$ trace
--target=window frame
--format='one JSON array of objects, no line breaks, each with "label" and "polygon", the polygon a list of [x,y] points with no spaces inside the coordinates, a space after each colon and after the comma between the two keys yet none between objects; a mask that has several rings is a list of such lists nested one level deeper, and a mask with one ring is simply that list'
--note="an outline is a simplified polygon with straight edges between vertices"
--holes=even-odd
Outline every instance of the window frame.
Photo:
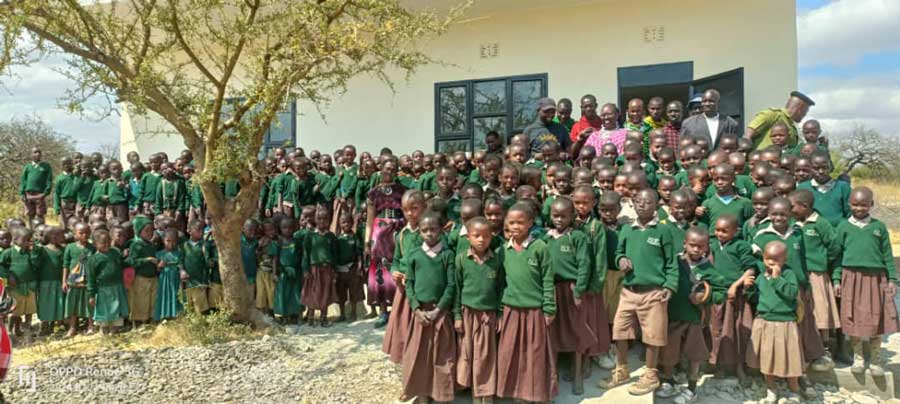
[{"label": "window frame", "polygon": [[[472,79],[434,83],[434,137],[433,148],[436,153],[439,149],[439,145],[441,141],[468,140],[467,153],[474,153],[475,118],[493,118],[500,117],[504,118],[506,131],[500,134],[506,139],[511,135],[519,132],[525,127],[519,128],[513,127],[514,119],[513,84],[517,82],[539,81],[542,85],[539,97],[546,97],[549,92],[549,78],[547,73],[530,74]],[[442,117],[441,110],[441,89],[458,87],[465,88],[465,128],[464,132],[449,133],[445,134],[441,132]],[[501,113],[482,113],[476,114],[474,110],[474,88],[477,83],[493,82],[496,81],[505,81],[505,111]]]}]

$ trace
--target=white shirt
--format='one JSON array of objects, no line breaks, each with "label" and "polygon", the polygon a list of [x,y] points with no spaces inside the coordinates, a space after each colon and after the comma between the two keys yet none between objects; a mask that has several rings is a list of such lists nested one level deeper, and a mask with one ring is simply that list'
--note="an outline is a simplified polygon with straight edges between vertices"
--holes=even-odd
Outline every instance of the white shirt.
[{"label": "white shirt", "polygon": [[718,133],[719,122],[720,118],[718,113],[713,117],[711,118],[704,114],[703,115],[706,121],[711,139],[710,149],[714,148],[717,139]]}]

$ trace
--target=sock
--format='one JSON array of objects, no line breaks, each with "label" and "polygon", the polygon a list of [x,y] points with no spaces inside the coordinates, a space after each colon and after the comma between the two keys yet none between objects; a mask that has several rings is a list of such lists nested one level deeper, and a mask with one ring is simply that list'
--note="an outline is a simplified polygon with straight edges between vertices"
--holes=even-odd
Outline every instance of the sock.
[{"label": "sock", "polygon": [[668,377],[666,378],[662,378],[661,381],[663,383],[668,383],[673,386],[677,385],[673,377]]},{"label": "sock", "polygon": [[688,389],[693,393],[697,392],[696,391],[697,381],[695,380],[690,380],[688,384]]}]

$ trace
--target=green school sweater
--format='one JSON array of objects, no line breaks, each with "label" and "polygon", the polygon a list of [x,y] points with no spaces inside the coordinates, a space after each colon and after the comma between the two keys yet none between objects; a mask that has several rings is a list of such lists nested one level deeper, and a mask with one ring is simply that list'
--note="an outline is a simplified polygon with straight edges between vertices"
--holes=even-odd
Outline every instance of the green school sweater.
[{"label": "green school sweater", "polygon": [[454,193],[450,198],[446,200],[447,204],[447,215],[449,220],[455,223],[462,224],[460,214],[462,200],[458,194]]},{"label": "green school sweater", "polygon": [[211,234],[204,235],[204,241],[206,242],[207,252],[207,259],[209,267],[209,278],[211,283],[220,284],[222,283],[221,276],[219,269],[219,260],[217,248],[215,241]]},{"label": "green school sweater", "polygon": [[618,224],[614,226],[605,226],[606,240],[607,270],[618,271],[618,266],[616,258],[616,253],[619,241],[619,236],[621,233],[623,226]]},{"label": "green school sweater", "polygon": [[725,284],[719,285],[728,288],[741,277],[747,269],[759,270],[757,257],[754,255],[752,247],[748,241],[738,239],[734,239],[724,244],[716,239],[710,239],[710,250],[712,254],[714,264],[717,270],[721,275]]},{"label": "green school sweater", "polygon": [[467,251],[456,254],[454,265],[457,291],[454,301],[454,317],[457,321],[462,319],[462,306],[476,310],[485,311],[500,311],[505,279],[503,268],[503,248],[489,249],[484,263],[478,263]]},{"label": "green school sweater", "polygon": [[624,226],[619,237],[615,261],[618,265],[620,258],[627,257],[631,260],[633,269],[625,273],[624,280],[624,285],[629,287],[636,286],[653,286],[666,288],[674,292],[677,288],[678,277],[677,256],[673,242],[672,230],[669,225],[662,224],[654,219],[644,228],[639,227],[637,223]]},{"label": "green school sweater", "polygon": [[195,287],[209,284],[209,267],[207,257],[207,250],[204,240],[196,240],[189,239],[180,246],[184,260],[184,270],[188,273],[189,279],[187,283],[187,287]]},{"label": "green school sweater", "polygon": [[672,231],[673,243],[677,255],[684,251],[684,246],[686,235],[686,231],[692,227],[698,227],[704,230],[708,230],[707,224],[694,217],[693,220],[680,223],[674,220],[674,218],[667,219],[661,219],[660,223],[669,225]]},{"label": "green school sweater", "polygon": [[334,200],[336,190],[339,184],[338,178],[321,172],[317,172],[314,177],[316,186],[316,198],[315,202],[328,203]]},{"label": "green school sweater", "polygon": [[[667,308],[669,321],[681,321],[693,324],[701,324],[702,316],[701,308],[695,305],[690,302],[690,296],[692,288],[695,282],[702,280],[708,281],[712,285],[710,278],[714,278],[718,276],[715,267],[706,259],[696,263],[690,263],[683,256],[678,259],[678,285],[676,290],[668,302]],[[726,293],[720,288],[713,287],[713,292],[709,302],[714,303],[722,300]]]},{"label": "green school sweater", "polygon": [[813,185],[811,180],[799,184],[796,188],[811,190],[814,196],[814,209],[830,222],[832,226],[836,226],[844,219],[850,217],[849,198],[851,189],[850,184],[844,181],[832,180],[833,185],[827,192],[822,192]]},{"label": "green school sweater", "polygon": [[788,251],[785,271],[792,271],[796,272],[796,278],[799,286],[806,288],[809,286],[806,264],[806,250],[802,234],[799,228],[795,225],[791,224],[786,234],[780,234],[770,225],[758,231],[752,242],[752,248],[758,259],[759,273],[763,273],[762,263],[762,259],[764,248],[769,242],[777,240],[782,241],[786,244]]},{"label": "green school sweater", "polygon": [[510,240],[503,248],[503,269],[505,276],[505,287],[501,301],[502,305],[518,308],[524,308],[541,309],[546,316],[553,316],[556,312],[554,273],[546,244],[542,240],[531,238],[525,242],[521,251],[517,251]]},{"label": "green school sweater", "polygon": [[15,278],[16,286],[12,289],[20,294],[27,295],[34,292],[37,288],[37,284],[40,268],[44,263],[42,247],[34,247],[34,249],[27,251],[15,245],[4,251],[0,258],[0,277],[9,280],[11,276]]},{"label": "green school sweater", "polygon": [[542,205],[540,216],[543,222],[547,224],[551,224],[551,207],[554,202],[558,196],[550,194],[546,196]]},{"label": "green school sweater", "polygon": [[96,176],[90,175],[83,175],[79,178],[76,196],[77,204],[84,207],[88,207],[90,203],[91,193],[94,185],[98,180]]},{"label": "green school sweater", "polygon": [[367,201],[368,193],[371,188],[371,184],[368,178],[358,177],[354,194],[355,209],[361,212],[361,207],[363,203]]},{"label": "green school sweater", "polygon": [[330,232],[320,233],[317,231],[312,231],[305,237],[302,249],[302,268],[304,273],[310,272],[312,266],[325,265],[333,267],[337,262],[337,239],[334,234]]},{"label": "green school sweater", "polygon": [[456,285],[454,262],[455,253],[443,246],[440,252],[434,257],[430,256],[420,247],[409,254],[406,275],[406,290],[408,302],[412,310],[416,310],[424,303],[432,303],[442,310],[450,310],[453,304]]},{"label": "green school sweater", "polygon": [[481,177],[480,173],[480,169],[476,168],[469,173],[467,180],[467,183],[472,183],[477,184],[483,187],[486,183],[486,181]]},{"label": "green school sweater", "polygon": [[292,280],[299,279],[300,255],[301,250],[296,239],[297,238],[280,238],[278,242],[277,271],[278,275],[287,281]]},{"label": "green school sweater", "polygon": [[284,189],[284,183],[285,177],[289,174],[283,173],[278,173],[270,182],[270,188],[269,197],[265,205],[265,209],[273,209],[278,207],[278,199],[280,195],[283,199]]},{"label": "green school sweater", "polygon": [[203,206],[204,202],[201,186],[197,183],[193,179],[185,181],[187,204],[189,208],[199,209]]},{"label": "green school sweater", "polygon": [[79,177],[71,173],[64,172],[56,177],[54,188],[55,190],[53,197],[53,207],[57,212],[61,211],[61,201],[76,201],[79,181]]},{"label": "green school sweater", "polygon": [[286,178],[285,183],[289,188],[284,196],[284,201],[294,203],[296,208],[304,206],[314,205],[320,200],[319,193],[316,189],[317,184],[315,178],[308,175],[302,179],[292,176]]},{"label": "green school sweater", "polygon": [[336,192],[336,197],[350,199],[354,196],[357,185],[357,180],[359,168],[357,164],[353,163],[350,166],[338,165],[337,170],[337,175],[340,179]]},{"label": "green school sweater", "polygon": [[66,246],[63,253],[63,268],[70,270],[78,263],[82,255],[93,253],[94,249],[93,245],[89,244],[85,247],[80,246],[76,241],[67,245]]},{"label": "green school sweater", "polygon": [[405,227],[397,234],[395,242],[395,247],[390,270],[392,272],[406,273],[406,262],[405,258],[415,249],[420,247],[423,242],[421,236],[417,230],[413,230],[409,226]]},{"label": "green school sweater", "polygon": [[742,239],[747,241],[751,241],[757,232],[763,227],[767,226],[768,221],[768,217],[758,220],[755,215],[744,222],[738,235]]},{"label": "green school sweater", "polygon": [[123,284],[123,277],[122,273],[123,267],[123,259],[121,254],[118,249],[111,248],[106,252],[97,252],[91,255],[87,262],[87,291],[90,296],[96,296],[99,289],[103,287],[114,286]]},{"label": "green school sweater", "polygon": [[348,233],[343,233],[337,236],[336,265],[342,266],[355,263],[358,258],[362,255],[363,249],[361,239],[356,234]]},{"label": "green school sweater", "polygon": [[436,193],[438,189],[436,181],[436,170],[432,170],[423,174],[418,180],[418,189],[422,191],[426,191]]},{"label": "green school sweater", "polygon": [[719,216],[727,213],[736,216],[738,220],[738,226],[741,227],[745,221],[751,217],[754,213],[751,200],[737,195],[728,203],[724,203],[720,197],[715,195],[704,200],[702,205],[707,211],[702,219],[710,225],[710,235],[714,235],[715,223]]},{"label": "green school sweater", "polygon": [[754,288],[749,293],[756,296],[757,302],[757,317],[769,321],[789,322],[797,320],[796,312],[799,289],[799,283],[796,271],[784,270],[778,278],[771,278],[763,273],[756,278]]},{"label": "green school sweater", "polygon": [[224,196],[227,199],[232,199],[236,198],[240,190],[240,185],[239,180],[231,179],[219,184]]},{"label": "green school sweater", "polygon": [[818,215],[816,212],[803,222],[797,224],[800,225],[805,247],[806,267],[808,272],[826,273],[833,267],[840,253],[834,241],[834,229],[827,219]]},{"label": "green school sweater", "polygon": [[556,237],[548,233],[542,238],[546,244],[551,266],[555,273],[555,281],[575,281],[574,296],[579,299],[587,291],[593,272],[591,265],[590,242],[586,234],[579,230],[570,230]]},{"label": "green school sweater", "polygon": [[143,174],[141,178],[141,188],[142,190],[141,201],[145,203],[155,203],[156,194],[158,186],[162,178],[162,176],[157,172],[150,171]]},{"label": "green school sweater", "polygon": [[44,247],[43,250],[46,258],[45,265],[43,265],[39,268],[38,279],[40,281],[54,281],[58,282],[62,281],[62,274],[64,249],[58,249],[56,250]]},{"label": "green school sweater", "polygon": [[576,222],[576,228],[585,233],[588,238],[592,272],[587,288],[587,292],[597,294],[601,293],[603,288],[608,268],[607,239],[607,234],[606,229],[601,220],[592,217],[585,222],[580,223]]},{"label": "green school sweater", "polygon": [[862,227],[855,225],[848,219],[841,222],[836,229],[834,240],[838,249],[843,252],[840,261],[840,265],[835,268],[832,275],[835,283],[839,283],[841,279],[841,271],[845,267],[864,272],[885,272],[889,280],[896,282],[897,280],[889,232],[884,223],[870,216],[870,221]]},{"label": "green school sweater", "polygon": [[163,178],[159,182],[156,189],[156,193],[154,201],[154,209],[156,214],[159,214],[166,210],[186,211],[186,207],[185,203],[186,191],[184,181],[177,179],[170,180]]},{"label": "green school sweater", "polygon": [[99,179],[93,183],[90,193],[88,205],[90,207],[102,207],[107,206],[107,202],[104,197],[105,195],[105,183],[107,179]]},{"label": "green school sweater", "polygon": [[26,192],[39,193],[49,196],[52,186],[53,178],[52,167],[46,162],[42,161],[37,163],[31,162],[27,163],[23,168],[20,182],[19,195],[24,197]]},{"label": "green school sweater", "polygon": [[132,243],[126,263],[128,265],[133,267],[137,276],[148,277],[157,277],[157,271],[156,264],[151,261],[151,258],[155,258],[156,254],[156,247],[151,243],[137,236]]},{"label": "green school sweater", "polygon": [[127,182],[124,182],[120,185],[116,179],[110,178],[103,182],[102,193],[106,198],[106,202],[110,205],[114,205],[127,204],[131,197],[129,188]]}]

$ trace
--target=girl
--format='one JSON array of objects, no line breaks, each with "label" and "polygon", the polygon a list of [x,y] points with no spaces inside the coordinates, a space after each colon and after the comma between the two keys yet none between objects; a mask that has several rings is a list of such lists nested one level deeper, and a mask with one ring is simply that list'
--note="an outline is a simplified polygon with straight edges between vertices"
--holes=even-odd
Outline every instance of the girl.
[{"label": "girl", "polygon": [[91,255],[87,262],[88,273],[87,278],[87,290],[90,297],[90,303],[94,308],[94,321],[101,326],[101,333],[109,335],[116,332],[124,323],[124,319],[128,314],[128,305],[122,276],[123,260],[121,253],[116,249],[111,247],[111,241],[110,234],[105,230],[98,230],[93,237],[97,252]]},{"label": "girl", "polygon": [[357,321],[357,305],[364,300],[363,281],[364,274],[361,269],[361,260],[362,246],[357,234],[353,230],[353,216],[348,213],[341,216],[339,222],[340,235],[337,236],[337,244],[336,271],[337,275],[336,288],[337,295],[335,300],[339,303],[340,314],[339,321],[345,321],[349,318],[345,314],[345,306],[349,301],[350,307],[350,321]]},{"label": "girl", "polygon": [[296,320],[301,311],[300,300],[300,292],[298,288],[300,284],[299,262],[298,258],[300,249],[297,245],[294,235],[294,219],[285,216],[280,223],[280,236],[278,240],[271,243],[274,252],[274,265],[273,276],[275,280],[274,305],[273,309],[275,317],[282,322]]},{"label": "girl", "polygon": [[419,231],[424,242],[408,254],[406,276],[408,305],[415,315],[410,336],[404,351],[402,366],[404,397],[416,396],[419,400],[428,398],[442,402],[450,402],[454,400],[456,339],[448,312],[451,307],[455,294],[454,253],[442,241],[442,219],[436,214],[429,212],[422,218]]},{"label": "girl", "polygon": [[507,212],[504,224],[510,238],[504,247],[504,266],[506,288],[501,299],[504,309],[500,327],[497,388],[498,396],[533,402],[548,402],[559,393],[555,358],[556,354],[549,329],[555,319],[556,307],[554,276],[546,244],[541,240],[531,237],[528,231],[534,223],[535,212],[529,204],[517,203]]},{"label": "girl", "polygon": [[164,248],[156,253],[157,267],[159,274],[157,291],[154,309],[154,320],[158,321],[177,317],[183,309],[182,305],[178,297],[184,270],[184,258],[182,252],[177,249],[178,239],[178,231],[174,229],[167,229],[164,234],[163,242]]},{"label": "girl", "polygon": [[38,317],[41,321],[41,335],[48,335],[52,332],[54,322],[61,321],[65,318],[65,297],[62,287],[63,280],[62,273],[64,246],[64,230],[60,227],[54,227],[45,232],[44,249],[46,253],[46,262],[39,270],[38,301]]},{"label": "girl", "polygon": [[368,293],[370,305],[378,305],[381,311],[381,317],[374,325],[379,328],[385,326],[388,321],[387,307],[391,302],[396,290],[396,285],[394,279],[388,275],[394,259],[393,254],[395,250],[395,237],[399,230],[404,227],[404,222],[401,200],[406,189],[395,181],[397,166],[396,160],[391,159],[384,161],[382,166],[380,182],[368,192],[367,201],[366,232],[366,254],[370,260],[368,283]]},{"label": "girl", "polygon": [[518,167],[511,163],[507,163],[501,168],[499,176],[500,186],[499,192],[501,200],[503,201],[503,206],[506,210],[515,203],[516,199],[515,194],[519,184],[520,176]]},{"label": "girl", "polygon": [[109,162],[109,177],[103,184],[103,196],[107,206],[106,218],[116,218],[122,221],[128,220],[129,214],[128,203],[131,197],[129,187],[122,177],[122,164],[116,161]]},{"label": "girl", "polygon": [[73,337],[76,333],[78,319],[83,318],[87,320],[87,334],[93,334],[93,320],[86,290],[85,269],[83,265],[88,255],[92,254],[94,247],[89,243],[90,227],[85,223],[77,223],[74,227],[74,242],[67,245],[63,254],[63,265],[62,288],[65,295],[64,311],[68,321],[68,331],[65,338]]},{"label": "girl", "polygon": [[753,277],[744,277],[744,288],[756,287],[750,292],[758,294],[757,316],[753,322],[751,345],[747,351],[746,360],[750,367],[759,369],[765,377],[767,385],[766,403],[774,403],[778,401],[776,391],[776,378],[785,378],[792,393],[799,392],[799,379],[803,374],[803,355],[800,344],[800,332],[797,325],[797,306],[799,287],[795,269],[783,270],[788,253],[786,244],[778,239],[765,245],[763,253],[763,263],[765,267],[765,273],[754,280]]},{"label": "girl", "polygon": [[310,319],[310,325],[316,325],[315,310],[320,311],[320,323],[322,327],[330,326],[327,317],[328,306],[334,301],[334,286],[335,280],[334,269],[336,261],[337,239],[329,229],[331,225],[331,215],[326,205],[320,205],[315,215],[315,230],[309,233],[305,239],[302,249],[303,253],[302,262],[303,278],[303,288],[301,293],[302,303],[308,310],[307,315]]},{"label": "girl", "polygon": [[259,263],[256,278],[256,308],[273,316],[275,283],[274,278],[274,267],[277,256],[277,228],[272,218],[267,218],[262,222],[263,236],[259,239],[258,249]]}]

